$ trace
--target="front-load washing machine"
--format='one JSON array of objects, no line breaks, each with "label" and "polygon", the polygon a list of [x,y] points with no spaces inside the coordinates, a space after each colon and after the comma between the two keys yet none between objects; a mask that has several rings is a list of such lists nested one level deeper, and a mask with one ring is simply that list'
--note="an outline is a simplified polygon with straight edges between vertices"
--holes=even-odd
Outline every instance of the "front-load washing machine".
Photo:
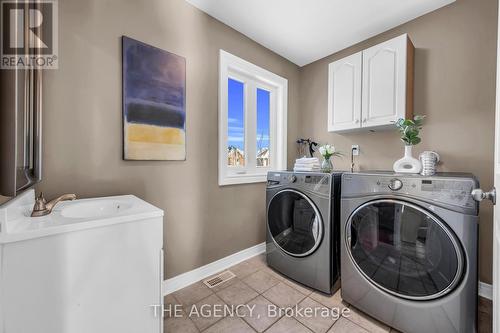
[{"label": "front-load washing machine", "polygon": [[270,267],[294,280],[307,286],[329,294],[337,290],[339,285],[340,265],[340,257],[339,253],[340,243],[340,191],[341,173],[284,172],[269,172],[266,191],[267,213],[267,230],[266,251],[267,263]]},{"label": "front-load washing machine", "polygon": [[342,298],[360,310],[401,331],[411,333],[476,332],[477,288],[478,205],[471,196],[471,192],[479,184],[471,174],[438,174],[434,176],[408,175],[372,172],[372,173],[344,174],[342,182],[341,217],[341,248]]}]

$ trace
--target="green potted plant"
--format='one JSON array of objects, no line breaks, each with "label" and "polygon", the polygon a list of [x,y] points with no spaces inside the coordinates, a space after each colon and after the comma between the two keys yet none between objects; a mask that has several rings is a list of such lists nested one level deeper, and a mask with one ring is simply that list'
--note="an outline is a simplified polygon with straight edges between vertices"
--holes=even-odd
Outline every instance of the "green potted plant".
[{"label": "green potted plant", "polygon": [[421,142],[421,138],[419,136],[421,130],[423,126],[423,121],[426,116],[417,115],[412,119],[399,119],[395,124],[401,135],[401,139],[405,144],[405,153],[404,157],[395,162],[393,166],[394,171],[398,173],[418,173],[422,170],[422,165],[420,161],[412,156],[412,147]]}]

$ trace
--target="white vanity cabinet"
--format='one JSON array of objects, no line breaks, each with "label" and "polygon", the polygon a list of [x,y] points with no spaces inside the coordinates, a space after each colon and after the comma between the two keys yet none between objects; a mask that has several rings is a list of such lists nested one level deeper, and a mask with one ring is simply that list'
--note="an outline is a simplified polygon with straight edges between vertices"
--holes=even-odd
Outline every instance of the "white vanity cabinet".
[{"label": "white vanity cabinet", "polygon": [[408,36],[405,34],[329,64],[328,105],[328,131],[333,132],[366,129],[372,130],[392,127],[394,121],[400,118],[409,118],[413,116],[413,70],[414,48]]},{"label": "white vanity cabinet", "polygon": [[2,333],[153,333],[163,333],[163,320],[160,309],[163,302],[162,288],[163,276],[163,211],[132,195],[78,200],[59,203],[49,216],[30,218],[35,198],[32,188],[0,207],[0,317],[0,327]]}]

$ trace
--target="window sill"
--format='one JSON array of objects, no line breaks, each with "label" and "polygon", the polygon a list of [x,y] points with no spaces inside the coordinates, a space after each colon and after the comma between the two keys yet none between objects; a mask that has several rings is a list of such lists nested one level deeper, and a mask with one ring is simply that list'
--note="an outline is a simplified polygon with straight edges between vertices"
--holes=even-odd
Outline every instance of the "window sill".
[{"label": "window sill", "polygon": [[242,184],[247,184],[265,182],[267,181],[267,172],[266,174],[242,175],[234,176],[232,177],[228,176],[220,178],[219,179],[219,186],[235,185]]}]

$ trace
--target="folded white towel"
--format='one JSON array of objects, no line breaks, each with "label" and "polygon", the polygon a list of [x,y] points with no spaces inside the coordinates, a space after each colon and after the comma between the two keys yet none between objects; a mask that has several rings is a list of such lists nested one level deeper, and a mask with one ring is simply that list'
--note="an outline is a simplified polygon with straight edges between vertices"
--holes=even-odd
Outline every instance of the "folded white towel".
[{"label": "folded white towel", "polygon": [[319,166],[315,167],[303,167],[295,166],[293,170],[296,172],[303,172],[316,171],[320,171],[320,167]]},{"label": "folded white towel", "polygon": [[296,168],[311,169],[320,168],[320,165],[315,165],[309,166],[297,165],[297,164],[293,166]]},{"label": "folded white towel", "polygon": [[318,170],[320,166],[320,164],[318,158],[312,158],[304,158],[296,159],[294,167],[294,171],[296,167],[297,168],[301,169],[303,171],[311,171]]},{"label": "folded white towel", "polygon": [[319,159],[317,157],[313,157],[309,158],[304,157],[302,158],[296,159],[296,163],[311,163],[315,162],[319,163]]},{"label": "folded white towel", "polygon": [[319,165],[319,162],[306,162],[308,163],[300,162],[296,162],[295,165],[301,165],[308,166],[315,165]]}]

